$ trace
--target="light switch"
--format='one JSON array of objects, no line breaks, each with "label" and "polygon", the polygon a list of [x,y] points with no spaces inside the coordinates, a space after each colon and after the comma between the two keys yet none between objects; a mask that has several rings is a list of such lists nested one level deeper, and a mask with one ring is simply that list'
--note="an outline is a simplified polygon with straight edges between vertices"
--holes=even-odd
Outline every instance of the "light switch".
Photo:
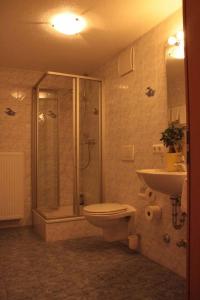
[{"label": "light switch", "polygon": [[123,145],[121,148],[121,160],[126,161],[134,161],[134,145]]}]

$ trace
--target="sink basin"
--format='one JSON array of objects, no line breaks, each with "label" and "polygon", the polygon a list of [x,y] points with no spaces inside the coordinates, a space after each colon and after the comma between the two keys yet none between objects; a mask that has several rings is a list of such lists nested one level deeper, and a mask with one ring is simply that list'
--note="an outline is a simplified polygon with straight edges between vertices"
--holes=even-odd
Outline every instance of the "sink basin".
[{"label": "sink basin", "polygon": [[187,175],[187,172],[168,172],[164,170],[158,169],[144,169],[142,170],[138,170],[136,171],[138,175],[142,182],[152,189],[165,194],[174,195],[180,195],[182,192],[182,187],[184,180]]}]

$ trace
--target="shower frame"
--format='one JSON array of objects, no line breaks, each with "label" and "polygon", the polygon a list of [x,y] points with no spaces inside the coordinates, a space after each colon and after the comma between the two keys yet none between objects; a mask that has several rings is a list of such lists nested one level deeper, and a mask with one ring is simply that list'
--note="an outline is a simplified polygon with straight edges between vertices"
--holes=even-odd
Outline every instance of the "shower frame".
[{"label": "shower frame", "polygon": [[99,136],[98,138],[99,142],[99,193],[100,202],[103,202],[103,183],[102,176],[103,172],[102,157],[102,142],[103,138],[102,131],[102,108],[103,100],[102,102],[103,95],[102,91],[103,87],[103,83],[101,79],[87,76],[83,76],[71,74],[48,71],[49,72],[45,72],[37,82],[33,88],[32,99],[32,153],[31,157],[32,177],[32,208],[37,210],[37,204],[38,192],[37,188],[38,168],[38,112],[39,96],[40,84],[48,75],[65,77],[72,78],[73,86],[73,184],[74,188],[73,195],[73,216],[68,216],[65,218],[80,217],[80,205],[79,201],[80,189],[80,135],[79,131],[80,125],[80,93],[80,79],[95,81],[100,82],[99,95]]}]

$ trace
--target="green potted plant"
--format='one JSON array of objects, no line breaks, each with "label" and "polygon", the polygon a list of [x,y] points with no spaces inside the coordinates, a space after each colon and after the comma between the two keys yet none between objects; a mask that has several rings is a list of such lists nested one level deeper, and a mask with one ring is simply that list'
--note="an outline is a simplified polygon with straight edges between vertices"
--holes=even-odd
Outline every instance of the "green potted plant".
[{"label": "green potted plant", "polygon": [[181,153],[182,149],[182,143],[184,134],[183,133],[183,128],[181,127],[175,126],[174,124],[170,124],[169,127],[164,130],[161,134],[160,142],[161,141],[162,141],[164,145],[168,150],[168,152],[166,154],[166,167],[167,171],[177,171],[177,168],[176,163],[179,162],[180,159],[182,155]]}]

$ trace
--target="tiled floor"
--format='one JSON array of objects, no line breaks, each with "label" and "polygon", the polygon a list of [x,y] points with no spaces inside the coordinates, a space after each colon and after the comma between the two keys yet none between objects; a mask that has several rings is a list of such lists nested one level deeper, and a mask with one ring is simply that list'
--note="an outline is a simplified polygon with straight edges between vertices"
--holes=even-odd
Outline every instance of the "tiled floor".
[{"label": "tiled floor", "polygon": [[49,243],[42,241],[29,229],[2,229],[0,232],[0,300],[90,300],[127,300],[131,299],[136,300],[184,300],[184,280],[169,271],[138,254],[133,254],[126,246],[119,243],[112,244],[101,241],[100,238],[89,238]]}]

